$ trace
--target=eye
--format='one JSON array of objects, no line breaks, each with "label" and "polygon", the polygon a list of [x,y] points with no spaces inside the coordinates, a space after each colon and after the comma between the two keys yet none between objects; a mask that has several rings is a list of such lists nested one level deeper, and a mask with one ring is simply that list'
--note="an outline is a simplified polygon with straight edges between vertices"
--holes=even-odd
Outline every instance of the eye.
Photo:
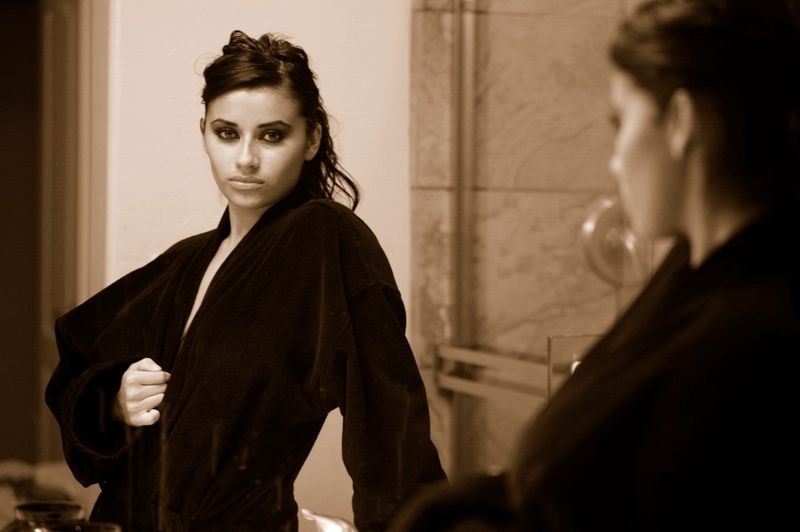
[{"label": "eye", "polygon": [[266,130],[260,138],[265,141],[271,143],[276,143],[281,141],[285,136],[284,132],[277,130]]},{"label": "eye", "polygon": [[238,135],[235,130],[228,128],[221,128],[215,132],[218,137],[223,140],[228,141],[237,139]]}]

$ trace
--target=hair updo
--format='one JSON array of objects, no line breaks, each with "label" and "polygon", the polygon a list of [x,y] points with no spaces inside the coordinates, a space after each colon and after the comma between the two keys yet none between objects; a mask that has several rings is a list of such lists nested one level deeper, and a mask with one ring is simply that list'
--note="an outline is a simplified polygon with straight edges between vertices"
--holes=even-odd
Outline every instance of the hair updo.
[{"label": "hair updo", "polygon": [[279,87],[285,89],[291,98],[297,102],[301,116],[305,118],[310,132],[316,124],[320,126],[321,132],[319,149],[313,159],[304,162],[295,192],[305,199],[332,198],[338,192],[348,198],[354,210],[358,204],[360,196],[357,186],[340,165],[335,152],[327,115],[316,82],[316,77],[309,65],[308,56],[303,49],[274,34],[266,33],[256,40],[238,30],[231,32],[229,42],[222,49],[222,55],[206,66],[203,72],[205,83],[202,93],[202,102],[207,107],[215,98],[234,90],[264,87]]},{"label": "hair updo", "polygon": [[609,51],[613,63],[653,96],[656,102],[663,108],[675,90],[681,88],[688,90],[697,103],[701,121],[705,119],[716,136],[716,143],[710,147],[709,172],[719,191],[774,204],[791,197],[796,202],[800,169],[800,11],[798,0],[648,0],[642,4],[622,23]]}]

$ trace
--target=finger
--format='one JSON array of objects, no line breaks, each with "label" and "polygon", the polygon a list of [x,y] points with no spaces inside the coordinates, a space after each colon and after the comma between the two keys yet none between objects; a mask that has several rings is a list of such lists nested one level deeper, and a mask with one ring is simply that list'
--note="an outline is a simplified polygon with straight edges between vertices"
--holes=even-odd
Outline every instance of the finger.
[{"label": "finger", "polygon": [[156,385],[141,385],[132,387],[126,390],[126,400],[132,403],[135,403],[152,396],[165,393],[167,386],[166,384],[158,384]]},{"label": "finger", "polygon": [[145,371],[161,371],[162,368],[154,361],[151,358],[147,357],[136,362],[130,366],[130,369]]},{"label": "finger", "polygon": [[163,401],[164,395],[163,393],[154,395],[141,400],[131,409],[131,411],[139,413],[147,411],[153,409],[157,406]]},{"label": "finger", "polygon": [[161,384],[165,383],[163,372],[156,372],[142,371],[133,369],[129,369],[123,374],[120,387],[124,394],[129,398],[133,396],[138,388],[145,385]]},{"label": "finger", "polygon": [[132,417],[129,424],[132,426],[145,426],[152,425],[156,423],[160,417],[160,411],[153,409],[138,414]]},{"label": "finger", "polygon": [[129,384],[147,385],[159,385],[168,382],[169,378],[169,373],[166,372],[160,371],[140,371],[132,372],[131,376],[131,380],[129,380]]}]

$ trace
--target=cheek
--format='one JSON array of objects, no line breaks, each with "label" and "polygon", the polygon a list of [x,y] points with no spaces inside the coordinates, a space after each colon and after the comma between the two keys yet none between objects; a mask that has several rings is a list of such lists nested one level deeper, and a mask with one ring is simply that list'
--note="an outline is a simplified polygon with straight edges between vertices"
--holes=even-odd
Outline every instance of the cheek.
[{"label": "cheek", "polygon": [[637,230],[646,236],[657,237],[672,233],[676,227],[678,207],[681,193],[680,186],[681,181],[670,161],[653,153],[652,166],[647,173],[642,175],[630,184],[632,206],[630,213],[631,220]]},{"label": "cheek", "polygon": [[628,218],[636,231],[642,233],[650,233],[654,216],[660,218],[660,210],[658,204],[662,197],[661,185],[662,177],[660,153],[653,138],[648,136],[645,131],[628,130],[621,133],[615,144],[614,153],[610,161],[610,168],[617,181],[619,193]]},{"label": "cheek", "polygon": [[226,166],[229,158],[226,151],[223,146],[213,145],[206,148],[206,152],[208,157],[211,169],[215,177],[222,173]]},{"label": "cheek", "polygon": [[609,160],[609,170],[611,174],[616,180],[618,189],[623,201],[627,204],[631,203],[635,177],[639,172],[636,167],[635,154],[635,148],[631,148],[631,139],[627,132],[619,131],[615,140],[612,155]]},{"label": "cheek", "polygon": [[271,162],[269,171],[277,178],[288,180],[296,180],[299,176],[304,160],[304,149],[301,147],[293,146],[279,153],[272,153],[267,156]]}]

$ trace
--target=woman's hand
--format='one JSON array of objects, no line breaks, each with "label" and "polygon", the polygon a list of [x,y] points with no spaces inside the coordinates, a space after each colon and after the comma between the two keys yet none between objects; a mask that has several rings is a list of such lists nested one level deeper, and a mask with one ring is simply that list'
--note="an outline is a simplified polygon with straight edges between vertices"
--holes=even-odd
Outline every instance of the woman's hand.
[{"label": "woman's hand", "polygon": [[152,425],[158,421],[160,413],[156,408],[163,400],[170,374],[163,371],[161,367],[150,358],[144,358],[128,366],[130,367],[122,375],[121,384],[114,405],[114,415],[128,425],[134,427]]}]

